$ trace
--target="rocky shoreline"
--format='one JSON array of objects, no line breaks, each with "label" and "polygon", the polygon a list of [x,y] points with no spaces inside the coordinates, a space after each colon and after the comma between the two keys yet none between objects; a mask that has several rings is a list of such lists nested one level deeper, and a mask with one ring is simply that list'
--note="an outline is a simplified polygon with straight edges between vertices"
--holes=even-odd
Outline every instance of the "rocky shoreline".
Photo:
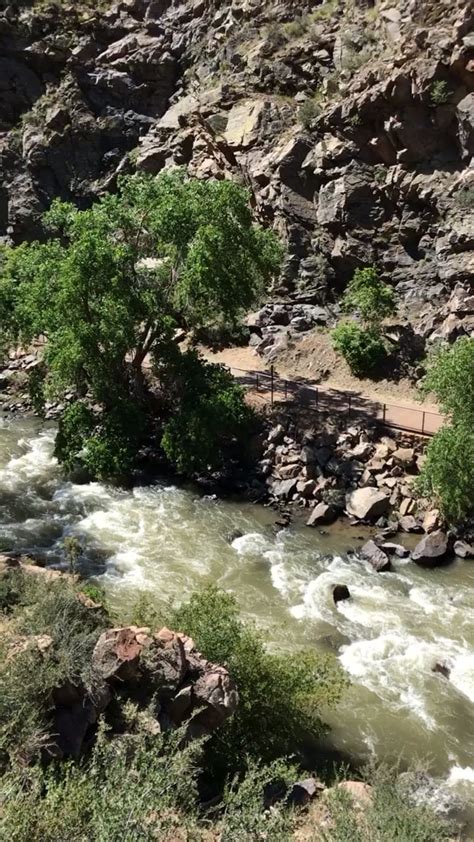
[{"label": "rocky shoreline", "polygon": [[403,546],[391,540],[393,536],[413,533],[423,535],[411,555],[412,560],[423,567],[434,567],[448,562],[454,558],[474,558],[474,530],[468,525],[464,528],[448,529],[438,509],[430,507],[429,502],[416,492],[416,479],[423,464],[426,440],[407,433],[393,432],[389,435],[366,423],[352,425],[341,431],[329,424],[325,429],[316,429],[309,424],[304,424],[301,417],[279,413],[278,422],[270,427],[264,445],[263,458],[258,465],[267,487],[270,503],[282,512],[282,525],[289,521],[294,511],[304,514],[308,528],[324,527],[345,516],[350,524],[364,524],[376,527],[376,534],[362,547],[362,553],[379,572],[390,569],[390,556],[397,555],[403,557],[410,554]]}]

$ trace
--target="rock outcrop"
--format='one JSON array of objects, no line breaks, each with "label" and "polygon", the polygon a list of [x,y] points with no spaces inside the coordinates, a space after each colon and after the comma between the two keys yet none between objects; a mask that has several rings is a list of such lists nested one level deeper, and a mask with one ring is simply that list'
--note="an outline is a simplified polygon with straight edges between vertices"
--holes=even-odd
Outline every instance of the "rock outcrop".
[{"label": "rock outcrop", "polygon": [[113,689],[125,683],[129,689],[139,688],[141,694],[158,700],[157,725],[160,729],[175,728],[187,722],[186,732],[190,739],[210,733],[220,725],[235,711],[238,701],[238,692],[226,669],[207,661],[196,649],[193,640],[185,635],[164,628],[153,634],[149,628],[130,627],[107,630],[100,637],[94,650],[92,661],[92,671],[99,683]]},{"label": "rock outcrop", "polygon": [[321,4],[315,0],[296,0],[289,5],[272,0],[228,0],[222,3],[170,0],[125,0],[93,12],[89,4],[4,4],[0,16],[0,237],[15,242],[43,235],[39,216],[56,195],[85,207],[102,191],[114,188],[119,175],[137,170],[156,173],[165,167],[180,165],[199,178],[233,178],[249,186],[256,217],[278,229],[288,248],[284,267],[267,304],[253,321],[253,342],[264,354],[313,326],[331,324],[338,315],[337,297],[355,268],[374,263],[397,291],[402,319],[408,319],[423,342],[440,336],[450,340],[473,331],[473,168],[473,101],[472,12],[465,3],[440,0],[370,4]]}]

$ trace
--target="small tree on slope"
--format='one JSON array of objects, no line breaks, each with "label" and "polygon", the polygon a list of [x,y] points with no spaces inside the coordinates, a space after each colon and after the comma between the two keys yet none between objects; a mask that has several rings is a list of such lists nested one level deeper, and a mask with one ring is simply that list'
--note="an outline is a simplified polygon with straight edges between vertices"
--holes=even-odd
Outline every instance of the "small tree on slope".
[{"label": "small tree on slope", "polygon": [[382,282],[375,267],[368,267],[354,271],[354,275],[347,287],[342,302],[343,308],[346,312],[359,314],[363,325],[353,322],[342,322],[332,332],[332,338],[335,349],[343,356],[354,374],[359,377],[372,373],[384,358],[386,351],[382,336],[382,320],[395,312],[395,298],[392,288]]}]

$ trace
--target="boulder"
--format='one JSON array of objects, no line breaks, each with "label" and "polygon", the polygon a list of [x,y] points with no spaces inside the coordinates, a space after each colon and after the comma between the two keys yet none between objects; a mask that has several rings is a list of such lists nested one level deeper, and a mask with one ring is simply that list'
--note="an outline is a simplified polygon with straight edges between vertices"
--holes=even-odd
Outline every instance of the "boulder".
[{"label": "boulder", "polygon": [[389,498],[387,494],[373,487],[364,487],[356,490],[349,495],[346,502],[346,509],[349,514],[360,520],[374,520],[386,513],[389,507]]},{"label": "boulder", "polygon": [[306,525],[311,527],[321,524],[329,524],[335,521],[338,515],[338,511],[335,506],[321,502],[313,509],[310,516],[307,521]]},{"label": "boulder", "polygon": [[372,788],[370,785],[360,781],[343,781],[337,785],[337,789],[346,793],[349,795],[357,807],[361,810],[371,806],[373,802]]},{"label": "boulder", "polygon": [[457,104],[457,113],[459,128],[458,134],[461,151],[464,158],[470,158],[474,153],[474,93],[469,93]]},{"label": "boulder", "polygon": [[334,603],[336,604],[341,601],[348,600],[346,599],[352,598],[348,587],[344,584],[338,584],[333,587],[333,592],[332,592]]},{"label": "boulder", "polygon": [[439,529],[424,536],[415,548],[411,555],[412,560],[420,566],[429,568],[438,566],[446,561],[448,553],[448,539],[445,533]]},{"label": "boulder", "polygon": [[295,478],[274,482],[272,489],[271,488],[272,492],[275,497],[287,499],[293,496],[296,489],[297,483],[297,479]]},{"label": "boulder", "polygon": [[409,549],[399,544],[390,542],[386,542],[381,545],[381,549],[385,552],[389,554],[393,554],[400,558],[404,558],[409,557],[410,553]]},{"label": "boulder", "polygon": [[135,679],[138,675],[138,668],[140,656],[144,642],[149,639],[150,629],[131,626],[130,627],[118,628],[107,630],[101,635],[94,649],[92,659],[94,674],[104,681],[108,681],[116,679],[121,682],[127,680]]},{"label": "boulder", "polygon": [[423,520],[422,527],[425,533],[429,533],[439,529],[441,522],[441,517],[439,509],[433,509],[425,513]]},{"label": "boulder", "polygon": [[279,444],[283,440],[285,433],[284,427],[280,423],[270,430],[268,435],[267,440],[269,444]]},{"label": "boulder", "polygon": [[474,546],[462,540],[457,540],[454,545],[454,549],[455,555],[461,558],[474,558]]},{"label": "boulder", "polygon": [[395,464],[399,465],[405,469],[409,469],[414,465],[415,459],[415,453],[413,448],[399,448],[393,452],[392,457]]},{"label": "boulder", "polygon": [[286,798],[286,802],[289,806],[298,807],[304,807],[321,792],[325,789],[324,785],[320,782],[313,778],[309,778],[297,782],[293,785]]},{"label": "boulder", "polygon": [[449,679],[451,671],[450,667],[446,664],[442,662],[436,662],[432,669],[433,672],[441,674],[444,678]]},{"label": "boulder", "polygon": [[378,572],[386,572],[391,570],[391,563],[389,558],[385,552],[372,540],[368,540],[361,549],[361,555],[370,562],[371,566]]},{"label": "boulder", "polygon": [[410,533],[417,533],[422,532],[422,527],[413,515],[405,515],[400,517],[398,521],[399,527],[402,531]]}]

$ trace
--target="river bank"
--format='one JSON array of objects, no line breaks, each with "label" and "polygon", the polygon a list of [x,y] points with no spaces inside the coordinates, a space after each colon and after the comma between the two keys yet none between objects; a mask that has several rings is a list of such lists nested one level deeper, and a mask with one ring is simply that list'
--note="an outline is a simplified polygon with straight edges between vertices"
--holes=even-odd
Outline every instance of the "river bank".
[{"label": "river bank", "polygon": [[[394,557],[392,570],[379,576],[359,552],[369,533],[363,528],[341,521],[320,531],[308,529],[296,519],[288,529],[275,526],[275,511],[248,503],[207,498],[194,491],[165,482],[125,490],[97,483],[78,485],[64,480],[52,454],[54,432],[32,418],[3,422],[0,439],[0,551],[14,548],[26,552],[41,552],[51,564],[65,568],[63,538],[74,535],[83,547],[79,569],[104,587],[111,606],[125,618],[143,592],[151,601],[181,600],[210,581],[236,594],[244,616],[257,624],[274,650],[298,652],[301,645],[335,653],[352,683],[336,714],[329,716],[334,747],[360,760],[374,757],[392,762],[402,753],[404,762],[430,757],[430,771],[446,791],[474,798],[472,759],[474,735],[470,726],[474,696],[474,641],[471,617],[474,606],[474,565],[459,559],[448,566],[426,571],[408,560]],[[333,589],[338,584],[347,585],[351,598],[334,604]],[[435,669],[438,662],[449,667],[450,678]],[[408,548],[417,536],[407,534],[402,539]]]}]

